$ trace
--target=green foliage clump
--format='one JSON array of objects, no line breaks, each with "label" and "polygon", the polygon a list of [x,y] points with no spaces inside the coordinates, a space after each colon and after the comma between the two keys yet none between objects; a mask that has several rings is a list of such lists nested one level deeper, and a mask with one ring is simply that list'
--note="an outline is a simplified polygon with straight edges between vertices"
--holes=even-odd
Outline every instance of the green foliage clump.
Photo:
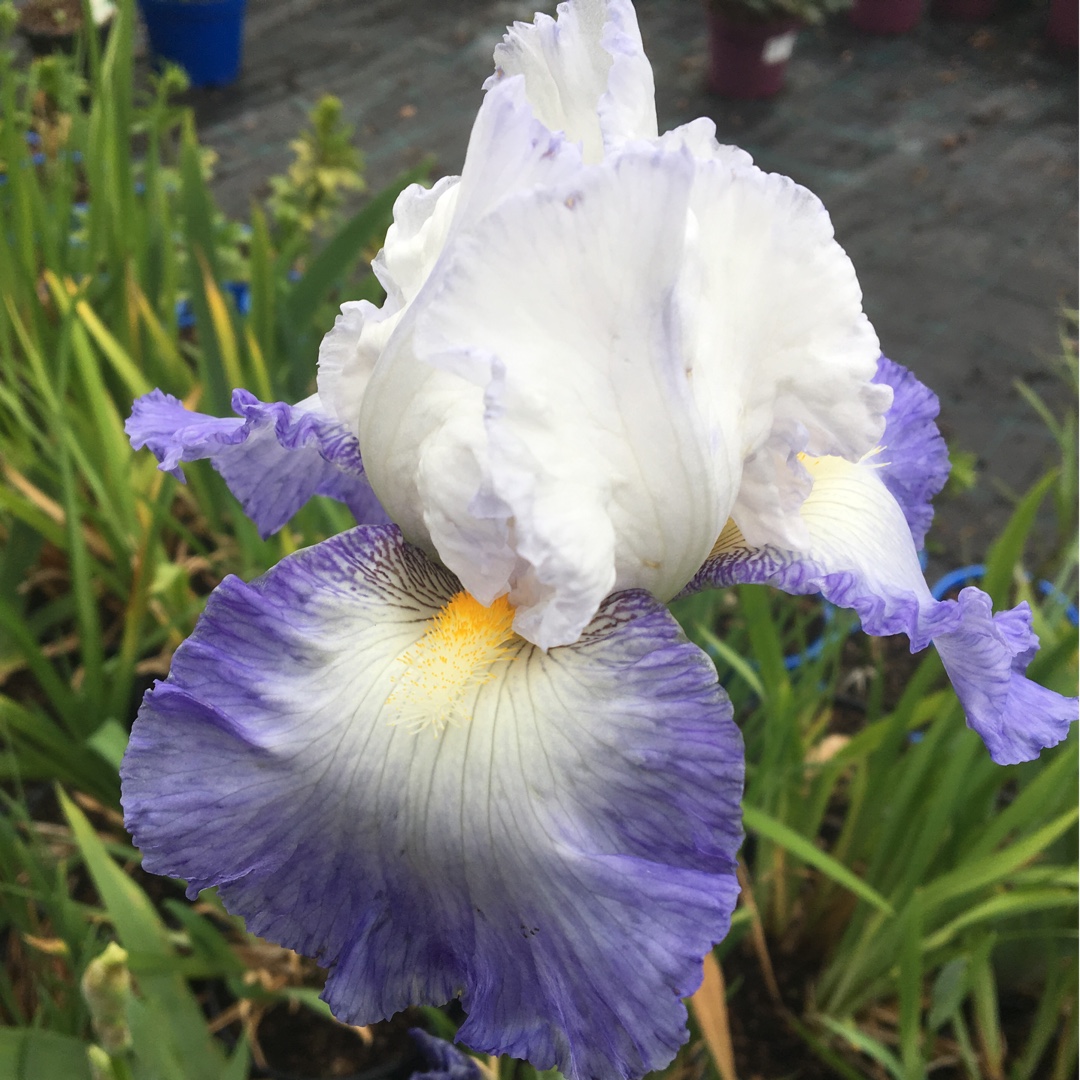
[{"label": "green foliage clump", "polygon": [[[243,1034],[228,1054],[210,1029],[189,979],[217,979],[248,1018],[282,1000],[325,1014],[308,964],[304,984],[252,985],[240,953],[247,939],[217,906],[210,917],[173,897],[164,902],[169,922],[129,875],[138,858],[118,829],[119,767],[135,706],[149,680],[165,675],[172,651],[189,634],[211,588],[230,570],[255,576],[290,551],[347,527],[351,519],[339,504],[316,500],[273,540],[261,540],[212,469],[194,466],[184,487],[159,473],[151,454],[133,454],[123,428],[133,399],[158,386],[205,411],[227,416],[231,388],[245,385],[266,400],[295,400],[307,393],[318,339],[344,296],[381,297],[363,256],[381,243],[398,192],[427,174],[426,162],[372,197],[346,221],[337,197],[350,183],[339,173],[314,178],[291,204],[319,225],[286,237],[258,206],[247,224],[223,215],[209,187],[214,156],[199,143],[190,111],[175,104],[187,78],[172,67],[141,88],[133,64],[135,0],[123,0],[105,49],[89,34],[75,58],[57,57],[21,66],[13,49],[0,41],[0,425],[0,942],[0,1077],[135,1078],[244,1080],[251,1060]],[[357,167],[331,108],[308,140],[319,166]],[[133,985],[127,994],[116,948],[99,960],[112,939],[126,949]],[[239,280],[250,290],[250,311],[241,315],[228,286]],[[97,810],[93,824],[62,792],[65,787]],[[195,325],[183,327],[178,313],[187,304]]]},{"label": "green foliage clump", "polygon": [[6,43],[13,35],[17,26],[19,17],[18,10],[10,0],[1,0],[0,5],[0,45]]},{"label": "green foliage clump", "polygon": [[[297,519],[296,531],[261,541],[212,470],[194,468],[187,489],[166,484],[149,455],[132,455],[123,427],[133,400],[157,386],[208,412],[228,415],[231,388],[245,385],[265,400],[298,400],[308,392],[318,339],[343,296],[381,296],[363,254],[379,245],[399,190],[426,174],[426,164],[403,175],[321,241],[307,233],[284,246],[264,212],[256,208],[248,225],[221,213],[208,186],[213,158],[197,139],[190,111],[174,104],[187,79],[172,67],[140,91],[133,70],[134,3],[121,8],[103,53],[89,35],[78,58],[56,57],[21,68],[9,47],[0,47],[0,231],[5,240],[0,280],[0,779],[61,780],[112,806],[118,795],[116,768],[140,684],[152,670],[164,675],[168,655],[188,631],[226,563],[257,574],[294,547],[340,530],[344,522],[339,505],[316,503]],[[248,289],[251,310],[241,315],[229,286],[239,281]],[[194,326],[180,323],[184,306],[194,317]]]},{"label": "green foliage clump", "polygon": [[979,477],[978,456],[973,452],[949,446],[950,471],[945,490],[945,496],[952,497],[961,495],[971,490],[977,485]]},{"label": "green foliage clump", "polygon": [[364,158],[352,143],[354,128],[343,121],[341,100],[331,95],[323,95],[309,114],[310,127],[289,144],[295,156],[285,175],[270,178],[271,194],[267,202],[278,242],[283,248],[291,248],[298,236],[323,235],[333,226],[346,194],[363,192],[367,187],[362,174]]}]

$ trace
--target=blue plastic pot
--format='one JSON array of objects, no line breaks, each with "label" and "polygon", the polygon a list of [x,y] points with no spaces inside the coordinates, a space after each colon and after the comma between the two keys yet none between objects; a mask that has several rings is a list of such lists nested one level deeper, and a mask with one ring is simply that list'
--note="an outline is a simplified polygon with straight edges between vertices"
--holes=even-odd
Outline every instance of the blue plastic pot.
[{"label": "blue plastic pot", "polygon": [[226,85],[235,81],[239,73],[241,60],[243,22],[246,0],[138,0],[147,27],[152,52],[158,58],[176,63],[185,69],[194,87]]}]

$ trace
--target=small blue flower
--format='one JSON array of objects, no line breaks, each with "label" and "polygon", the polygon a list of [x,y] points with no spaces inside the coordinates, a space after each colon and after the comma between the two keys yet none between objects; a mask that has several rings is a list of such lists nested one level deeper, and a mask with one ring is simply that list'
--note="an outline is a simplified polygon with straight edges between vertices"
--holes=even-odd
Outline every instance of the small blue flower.
[{"label": "small blue flower", "polygon": [[241,315],[246,315],[250,312],[251,304],[251,291],[250,286],[247,282],[233,281],[224,283],[226,290],[232,295],[237,311]]}]

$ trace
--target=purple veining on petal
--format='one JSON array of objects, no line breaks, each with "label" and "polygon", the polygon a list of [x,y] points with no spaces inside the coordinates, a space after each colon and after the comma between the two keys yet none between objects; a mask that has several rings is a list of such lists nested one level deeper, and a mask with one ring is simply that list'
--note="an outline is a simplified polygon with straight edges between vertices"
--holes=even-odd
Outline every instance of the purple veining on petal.
[{"label": "purple veining on petal", "polygon": [[875,382],[889,385],[894,391],[893,403],[886,415],[886,428],[881,440],[884,448],[877,463],[886,486],[900,505],[911,529],[916,548],[921,549],[933,517],[932,499],[944,486],[950,471],[948,450],[935,422],[939,409],[939,399],[907,369],[883,356],[879,360]]},{"label": "purple veining on petal", "polygon": [[208,458],[265,537],[280,529],[312,495],[324,495],[345,503],[360,522],[380,524],[388,520],[365,478],[356,437],[316,407],[292,406],[282,402],[263,403],[245,390],[236,389],[231,403],[238,418],[218,418],[187,410],[178,399],[158,389],[135,401],[125,429],[135,450],[147,446],[159,460],[161,469],[183,480],[180,462]]},{"label": "purple veining on petal", "polygon": [[528,1057],[539,1069],[557,1065],[569,1079],[636,1077],[667,1062],[686,1036],[683,998],[700,982],[702,956],[727,930],[737,891],[734,860],[741,838],[742,748],[730,709],[707,658],[684,638],[666,609],[642,591],[611,597],[577,643],[543,652],[519,640],[511,667],[471,703],[471,720],[438,736],[412,733],[388,720],[386,693],[395,660],[459,586],[455,578],[403,542],[396,527],[358,528],[291,556],[250,585],[229,577],[214,593],[191,638],[177,651],[170,676],[144,699],[121,772],[126,820],[150,870],[186,878],[191,892],[216,884],[227,907],[246,916],[250,930],[317,957],[331,969],[325,996],[339,1018],[367,1023],[414,1003],[437,1003],[459,995],[468,1017],[458,1037],[478,1051]]}]

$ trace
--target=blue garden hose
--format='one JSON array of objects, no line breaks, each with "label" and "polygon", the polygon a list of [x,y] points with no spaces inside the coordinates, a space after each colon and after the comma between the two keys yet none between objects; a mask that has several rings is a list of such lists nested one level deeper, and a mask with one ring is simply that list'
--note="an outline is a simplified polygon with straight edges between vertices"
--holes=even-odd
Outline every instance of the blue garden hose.
[{"label": "blue garden hose", "polygon": [[[956,587],[984,578],[985,566],[981,564],[970,564],[950,571],[937,580],[929,591],[935,600],[942,600]],[[820,656],[830,638],[828,629],[834,618],[835,606],[825,600],[823,607],[823,616],[826,626],[822,634],[799,653],[786,655],[784,659],[785,670],[792,671]],[[1069,602],[1069,598],[1050,582],[1041,579],[1036,582],[1036,589],[1041,596],[1051,598],[1062,605],[1064,616],[1074,628],[1080,623],[1077,606]],[[925,552],[919,551],[920,563],[925,570],[926,562]],[[854,632],[854,626],[848,633]]]},{"label": "blue garden hose", "polygon": [[[931,589],[932,596],[937,600],[941,600],[953,589],[968,582],[979,580],[985,575],[986,569],[983,564],[972,564],[949,572],[937,581]],[[1076,605],[1071,603],[1066,595],[1050,582],[1040,579],[1035,584],[1037,592],[1044,597],[1050,597],[1063,606],[1063,614],[1072,626],[1078,626],[1078,610]]]}]

